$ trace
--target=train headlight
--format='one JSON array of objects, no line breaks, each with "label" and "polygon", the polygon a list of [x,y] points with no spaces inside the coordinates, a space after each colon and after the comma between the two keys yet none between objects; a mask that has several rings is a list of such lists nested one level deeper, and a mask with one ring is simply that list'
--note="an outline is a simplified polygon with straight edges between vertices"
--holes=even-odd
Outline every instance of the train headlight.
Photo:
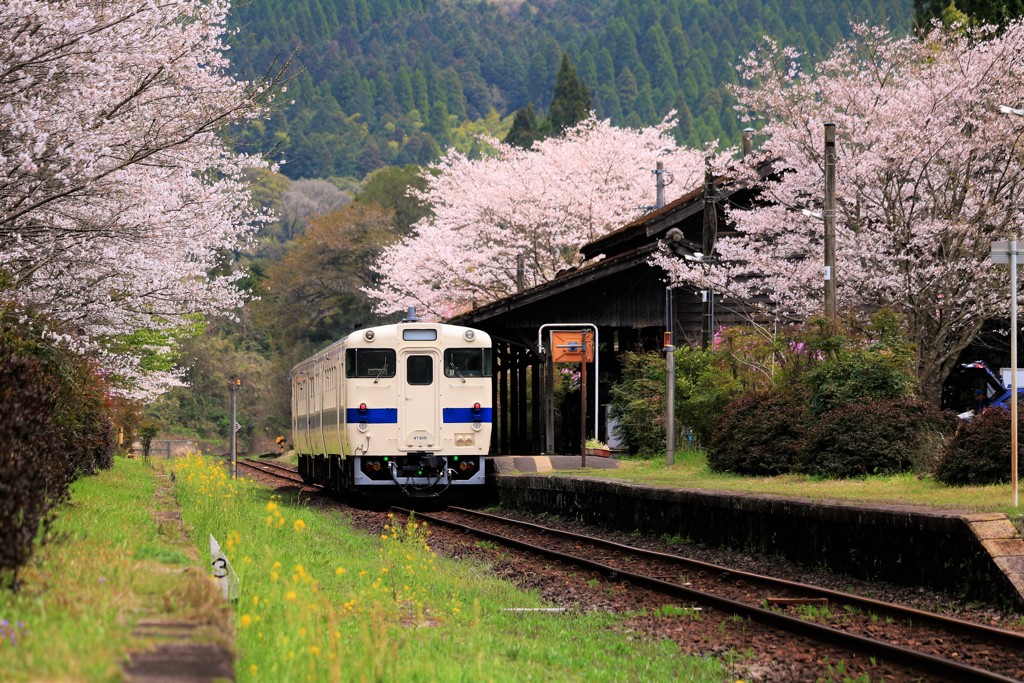
[{"label": "train headlight", "polygon": [[366,330],[364,333],[364,339],[368,342],[372,342],[375,338],[375,332],[372,330]]},{"label": "train headlight", "polygon": [[473,341],[475,338],[475,331],[471,330],[466,330],[464,334],[464,337],[466,341]]},{"label": "train headlight", "polygon": [[473,447],[475,439],[473,434],[469,433],[455,433],[455,445],[458,447]]}]

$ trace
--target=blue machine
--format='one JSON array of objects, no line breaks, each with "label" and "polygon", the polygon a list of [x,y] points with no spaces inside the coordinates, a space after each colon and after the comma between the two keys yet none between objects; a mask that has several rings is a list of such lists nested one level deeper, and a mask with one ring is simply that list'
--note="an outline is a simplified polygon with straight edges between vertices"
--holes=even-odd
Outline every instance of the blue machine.
[{"label": "blue machine", "polygon": [[[994,407],[1009,410],[1012,391],[1010,387],[1004,386],[1002,380],[994,374],[982,360],[961,364],[961,368],[984,379],[986,384],[985,391],[986,397],[981,407],[985,408]],[[961,419],[969,419],[974,415],[974,409],[960,414]],[[1018,398],[1024,391],[1024,386],[1018,386]]]}]

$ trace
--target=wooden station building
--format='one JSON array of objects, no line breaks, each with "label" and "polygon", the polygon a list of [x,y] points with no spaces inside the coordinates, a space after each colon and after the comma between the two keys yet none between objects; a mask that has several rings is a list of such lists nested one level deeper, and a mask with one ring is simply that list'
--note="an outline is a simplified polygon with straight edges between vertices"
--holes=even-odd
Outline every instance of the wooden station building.
[{"label": "wooden station building", "polygon": [[[699,258],[713,254],[718,225],[724,225],[723,204],[749,206],[755,191],[727,177],[706,177],[704,185],[581,248],[585,261],[576,268],[560,273],[554,280],[479,307],[449,321],[485,330],[493,338],[495,367],[492,455],[580,453],[580,406],[552,406],[554,369],[549,356],[538,349],[539,332],[566,326],[594,325],[598,336],[599,405],[597,409],[598,434],[594,435],[593,365],[588,364],[586,435],[609,441],[605,413],[610,386],[622,376],[619,355],[622,351],[662,349],[666,331],[671,331],[676,344],[699,344],[710,337],[718,326],[739,322],[738,312],[730,302],[704,293],[685,288],[668,289],[667,273],[648,262],[664,241],[679,255]],[[554,434],[554,410],[559,410],[564,430],[571,438]],[[540,339],[547,352],[550,340]]]}]

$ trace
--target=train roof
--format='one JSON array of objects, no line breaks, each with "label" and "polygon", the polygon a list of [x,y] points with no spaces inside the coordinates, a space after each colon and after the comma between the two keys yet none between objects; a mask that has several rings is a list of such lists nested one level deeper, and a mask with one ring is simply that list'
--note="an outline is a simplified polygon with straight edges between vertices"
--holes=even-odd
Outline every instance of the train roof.
[{"label": "train roof", "polygon": [[490,346],[490,334],[475,328],[444,323],[428,322],[417,320],[411,320],[392,324],[364,328],[354,331],[294,365],[292,369],[292,374],[301,367],[325,358],[330,358],[348,345],[349,340],[362,339],[368,331],[373,331],[376,336],[381,339],[386,339],[390,338],[399,339],[398,329],[439,329],[439,337],[460,336],[467,330],[471,329],[477,334],[472,345],[477,346]]}]

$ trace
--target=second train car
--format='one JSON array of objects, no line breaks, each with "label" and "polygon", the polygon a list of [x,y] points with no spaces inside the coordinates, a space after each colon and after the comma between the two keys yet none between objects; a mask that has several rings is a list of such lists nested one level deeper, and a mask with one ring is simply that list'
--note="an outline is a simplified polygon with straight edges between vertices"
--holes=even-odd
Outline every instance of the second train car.
[{"label": "second train car", "polygon": [[296,365],[291,371],[293,444],[298,454],[299,471],[305,482],[322,484],[332,490],[361,492],[370,495],[439,496],[483,490],[492,423],[492,356],[490,335],[472,328],[418,321],[412,311],[401,323],[358,330]]}]

